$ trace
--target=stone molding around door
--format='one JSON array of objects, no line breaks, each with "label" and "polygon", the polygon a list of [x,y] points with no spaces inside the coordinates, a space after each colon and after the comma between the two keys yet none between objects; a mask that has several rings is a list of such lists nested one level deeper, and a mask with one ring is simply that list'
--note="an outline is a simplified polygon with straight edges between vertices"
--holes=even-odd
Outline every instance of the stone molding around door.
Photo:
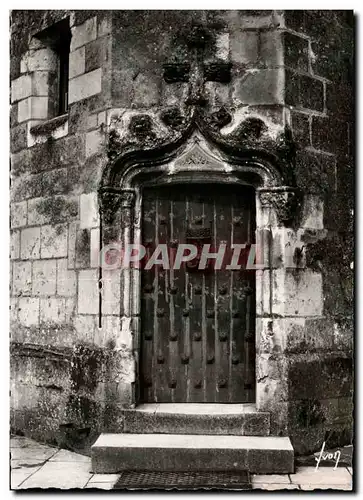
[{"label": "stone molding around door", "polygon": [[[101,229],[103,246],[109,242],[103,237],[110,233],[120,241],[123,247],[131,243],[141,244],[141,228],[142,194],[144,186],[197,183],[205,185],[209,182],[216,183],[254,186],[256,193],[256,230],[284,230],[288,227],[293,228],[299,217],[301,202],[299,192],[295,186],[286,186],[282,177],[276,168],[264,158],[257,159],[258,155],[248,158],[244,156],[238,160],[235,156],[230,158],[212,146],[198,130],[193,132],[187,140],[173,152],[169,151],[162,157],[156,158],[152,154],[148,162],[143,151],[139,160],[135,156],[125,162],[117,172],[117,161],[112,164],[113,173],[107,172],[99,189],[100,209],[102,217]],[[267,353],[258,345],[265,336],[266,322],[274,320],[274,302],[284,301],[285,293],[280,281],[275,279],[270,259],[256,273],[256,405],[258,410],[278,412],[271,396],[278,394],[278,401],[287,401],[286,374],[283,368],[275,371],[272,377],[261,369]],[[141,313],[140,298],[141,281],[140,270],[133,268],[121,269],[120,298],[121,332],[122,341],[118,348],[125,352],[125,345],[134,361],[134,373],[129,379],[129,386],[126,392],[132,396],[125,402],[120,393],[120,405],[132,407],[138,404],[138,371],[140,348]],[[280,416],[281,428],[285,428],[287,416]],[[266,250],[269,255],[273,254],[272,241]],[[281,274],[287,272],[282,265],[278,270]],[[112,179],[114,184],[106,184]]]}]

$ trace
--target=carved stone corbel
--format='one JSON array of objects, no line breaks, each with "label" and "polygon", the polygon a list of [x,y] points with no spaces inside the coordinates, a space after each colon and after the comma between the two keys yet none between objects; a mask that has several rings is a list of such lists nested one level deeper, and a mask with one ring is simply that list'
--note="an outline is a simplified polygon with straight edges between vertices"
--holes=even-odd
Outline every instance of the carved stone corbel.
[{"label": "carved stone corbel", "polygon": [[279,222],[287,226],[295,222],[300,217],[301,199],[301,193],[297,188],[286,186],[281,187],[263,188],[259,188],[259,197],[262,207],[272,207],[276,212]]},{"label": "carved stone corbel", "polygon": [[123,214],[123,212],[127,212],[126,220],[130,220],[131,211],[135,198],[135,193],[130,190],[122,190],[115,188],[110,188],[104,187],[99,192],[100,210],[103,222],[107,225],[112,225],[116,217]]}]

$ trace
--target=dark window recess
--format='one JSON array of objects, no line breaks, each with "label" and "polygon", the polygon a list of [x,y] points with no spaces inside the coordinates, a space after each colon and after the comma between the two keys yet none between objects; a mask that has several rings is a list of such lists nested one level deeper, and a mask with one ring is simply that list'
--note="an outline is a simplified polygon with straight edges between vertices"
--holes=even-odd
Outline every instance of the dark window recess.
[{"label": "dark window recess", "polygon": [[66,40],[65,39],[59,48],[58,57],[59,55],[59,72],[58,95],[58,116],[68,112],[68,89],[69,67],[69,57],[70,39]]},{"label": "dark window recess", "polygon": [[71,35],[68,17],[43,31],[35,36],[44,43],[50,50],[56,54],[58,62],[57,71],[49,73],[49,92],[48,117],[51,118],[64,114],[68,112],[68,91],[69,69],[69,58]]}]

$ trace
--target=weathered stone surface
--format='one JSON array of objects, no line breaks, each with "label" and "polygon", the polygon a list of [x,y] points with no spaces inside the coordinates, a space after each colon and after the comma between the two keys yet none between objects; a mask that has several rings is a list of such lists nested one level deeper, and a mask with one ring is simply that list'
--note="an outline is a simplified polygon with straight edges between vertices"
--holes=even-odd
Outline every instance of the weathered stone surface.
[{"label": "weathered stone surface", "polygon": [[83,46],[78,49],[71,52],[69,58],[69,78],[71,79],[83,73],[85,73],[85,50],[86,50],[84,46]]},{"label": "weathered stone surface", "polygon": [[253,407],[248,407],[249,411],[245,411],[242,405],[232,405],[240,407],[233,412],[222,409],[213,411],[213,406],[219,405],[195,405],[195,410],[187,408],[183,405],[176,405],[168,411],[168,406],[174,406],[166,404],[157,407],[156,405],[142,405],[135,410],[125,410],[124,415],[124,432],[129,433],[141,434],[148,433],[171,434],[203,434],[222,435],[267,436],[269,433],[269,414],[261,412],[253,411]]},{"label": "weathered stone surface", "polygon": [[99,217],[98,204],[97,193],[91,193],[87,194],[81,195],[80,200],[80,229],[85,229],[90,228],[97,227],[99,223]]},{"label": "weathered stone surface", "polygon": [[323,82],[306,75],[301,75],[289,70],[285,70],[285,83],[286,87],[285,92],[285,100],[286,104],[300,108],[304,108],[322,112],[324,109],[324,86]]},{"label": "weathered stone surface", "polygon": [[24,202],[14,203],[12,203],[10,208],[11,222],[11,227],[14,228],[18,227],[25,226],[27,222],[27,203],[25,200]]},{"label": "weathered stone surface", "polygon": [[41,258],[67,257],[67,224],[56,224],[58,225],[51,226],[49,225],[41,227]]},{"label": "weathered stone surface", "polygon": [[69,81],[69,102],[72,103],[85,99],[101,92],[101,85],[102,69],[96,69],[96,70],[76,77]]},{"label": "weathered stone surface", "polygon": [[36,259],[40,257],[40,227],[33,227],[31,228],[26,228],[21,231],[21,259],[23,260],[32,259]]},{"label": "weathered stone surface", "polygon": [[25,98],[29,97],[32,93],[32,80],[31,75],[24,75],[12,81],[11,86],[11,90],[12,102],[18,101]]},{"label": "weathered stone surface", "polygon": [[284,87],[283,80],[283,71],[278,69],[266,69],[262,70],[252,70],[238,79],[235,79],[233,97],[235,103],[248,105],[271,104],[279,104],[283,103],[284,99],[283,91]]},{"label": "weathered stone surface", "polygon": [[33,120],[46,119],[48,116],[48,97],[30,97],[23,100],[18,103],[18,110],[17,119],[19,123],[29,120]]},{"label": "weathered stone surface", "polygon": [[97,17],[93,17],[90,19],[86,20],[83,24],[76,26],[72,28],[72,33],[71,46],[70,48],[71,52],[84,45],[96,39],[97,35]]},{"label": "weathered stone surface", "polygon": [[30,295],[31,291],[32,281],[32,266],[31,262],[23,262],[19,261],[13,263],[13,273],[12,294],[15,296]]},{"label": "weathered stone surface", "polygon": [[12,259],[16,259],[20,258],[20,231],[11,231],[10,238],[10,258]]},{"label": "weathered stone surface", "polygon": [[[289,438],[233,436],[224,436],[149,434],[102,434],[92,447],[92,470],[97,473],[106,473],[118,472],[130,467],[134,470],[223,470],[246,469],[254,473],[276,473],[291,472],[293,468],[293,450]],[[216,454],[216,449],[221,451]]]},{"label": "weathered stone surface", "polygon": [[33,273],[32,294],[37,296],[40,295],[44,296],[55,295],[56,291],[56,285],[57,261],[52,259],[48,260],[41,260],[33,262]]},{"label": "weathered stone surface", "polygon": [[81,270],[78,274],[78,313],[83,314],[98,314],[99,310],[99,299],[98,276],[98,270]]},{"label": "weathered stone surface", "polygon": [[39,298],[20,297],[18,304],[18,317],[20,324],[27,327],[36,326],[39,324],[39,315],[40,309]]},{"label": "weathered stone surface", "polygon": [[63,296],[67,296],[72,297],[76,295],[76,273],[72,270],[68,270],[68,259],[58,259],[57,262],[57,295]]}]

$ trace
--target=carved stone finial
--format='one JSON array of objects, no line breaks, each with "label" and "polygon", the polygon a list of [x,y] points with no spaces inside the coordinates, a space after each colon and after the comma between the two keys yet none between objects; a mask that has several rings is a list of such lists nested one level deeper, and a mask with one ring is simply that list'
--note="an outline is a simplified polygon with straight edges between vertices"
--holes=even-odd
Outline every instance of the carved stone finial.
[{"label": "carved stone finial", "polygon": [[277,188],[263,188],[259,190],[259,196],[262,207],[272,207],[275,211],[280,222],[285,225],[291,224],[299,215],[301,203],[301,194],[297,188],[287,187],[281,187]]},{"label": "carved stone finial", "polygon": [[232,120],[232,118],[231,114],[227,111],[225,107],[221,107],[217,112],[212,113],[211,117],[210,118],[210,124],[218,129],[220,129],[224,127],[229,124]]},{"label": "carved stone finial", "polygon": [[149,139],[154,137],[154,133],[152,129],[152,120],[150,116],[146,114],[141,115],[133,116],[130,121],[129,129],[131,134],[135,136],[139,140]]},{"label": "carved stone finial", "polygon": [[173,128],[178,128],[182,127],[185,123],[185,118],[180,111],[178,107],[173,107],[162,112],[161,115],[161,120],[167,125]]}]

